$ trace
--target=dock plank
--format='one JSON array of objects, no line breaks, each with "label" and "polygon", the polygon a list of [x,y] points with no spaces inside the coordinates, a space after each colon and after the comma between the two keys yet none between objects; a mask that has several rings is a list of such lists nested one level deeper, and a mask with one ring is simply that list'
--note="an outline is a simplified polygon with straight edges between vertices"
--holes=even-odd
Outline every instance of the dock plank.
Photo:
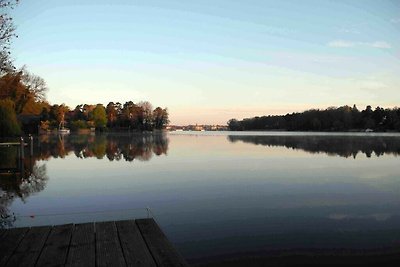
[{"label": "dock plank", "polygon": [[73,228],[73,224],[64,225],[54,226],[51,230],[49,235],[43,248],[37,263],[37,266],[61,266],[65,264],[67,256],[68,250]]},{"label": "dock plank", "polygon": [[136,222],[145,241],[152,255],[158,266],[189,266],[184,259],[176,250],[172,245],[153,219],[137,219]]},{"label": "dock plank", "polygon": [[18,246],[16,250],[7,263],[6,266],[33,266],[36,262],[44,245],[48,235],[52,227],[44,226],[46,227],[33,227],[27,232],[22,240]]},{"label": "dock plank", "polygon": [[71,240],[69,253],[68,256],[66,266],[71,267],[76,266],[80,266],[95,267],[95,232],[94,223],[86,223],[84,224],[79,224],[75,225]]},{"label": "dock plank", "polygon": [[156,265],[138,228],[134,220],[129,220],[125,221],[120,221],[116,222],[119,237],[124,255],[126,262],[128,266],[147,266],[151,267]]},{"label": "dock plank", "polygon": [[96,260],[97,266],[126,266],[123,254],[116,227],[115,222],[101,222],[95,224],[96,238]]},{"label": "dock plank", "polygon": [[47,226],[27,228],[1,229],[0,234],[0,266],[83,266],[147,266],[151,267],[160,266],[188,266],[183,258],[167,239],[165,235],[153,219],[140,219],[111,222],[88,223],[73,225]]},{"label": "dock plank", "polygon": [[2,232],[0,242],[0,266],[5,266],[5,265],[10,257],[21,241],[28,230],[28,228],[15,228],[5,231],[4,229]]}]

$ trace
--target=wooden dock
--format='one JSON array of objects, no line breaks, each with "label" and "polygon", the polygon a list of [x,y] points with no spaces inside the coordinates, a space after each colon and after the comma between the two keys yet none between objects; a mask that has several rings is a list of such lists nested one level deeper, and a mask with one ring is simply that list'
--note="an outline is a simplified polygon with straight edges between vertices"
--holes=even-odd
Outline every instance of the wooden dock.
[{"label": "wooden dock", "polygon": [[56,226],[47,226],[27,228],[16,228],[5,230],[0,230],[0,266],[188,266],[186,262],[167,239],[165,235],[153,219],[139,219],[133,220],[62,225]]},{"label": "wooden dock", "polygon": [[5,147],[20,146],[27,146],[27,143],[22,143],[22,144],[18,142],[2,142],[4,143],[0,143],[0,147]]}]

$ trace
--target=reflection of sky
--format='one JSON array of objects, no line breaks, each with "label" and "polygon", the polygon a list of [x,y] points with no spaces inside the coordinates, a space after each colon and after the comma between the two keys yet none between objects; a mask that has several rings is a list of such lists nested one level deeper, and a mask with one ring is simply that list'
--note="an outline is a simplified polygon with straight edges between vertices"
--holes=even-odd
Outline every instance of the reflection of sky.
[{"label": "reflection of sky", "polygon": [[[212,250],[226,253],[246,249],[260,249],[271,234],[288,235],[298,233],[312,239],[314,243],[288,243],[270,242],[275,246],[353,246],[389,245],[399,237],[400,210],[398,157],[386,154],[380,157],[360,155],[356,159],[327,155],[323,153],[314,154],[282,147],[269,147],[240,142],[230,143],[225,136],[201,136],[169,135],[170,145],[166,156],[154,157],[148,162],[134,160],[133,162],[100,160],[94,158],[80,159],[71,154],[64,159],[51,159],[46,163],[49,180],[45,189],[37,194],[28,198],[26,204],[16,200],[11,209],[18,214],[34,214],[127,209],[150,207],[161,225],[171,239],[186,256],[194,257],[209,254]],[[358,233],[371,230],[381,233],[383,237],[375,243],[359,238]],[[354,236],[352,242],[346,243],[343,232],[350,231]],[[197,253],[195,240],[205,246],[214,245]],[[342,230],[341,243],[333,237],[338,229]],[[126,213],[112,214],[113,219],[125,218]],[[393,239],[385,239],[390,229]],[[66,223],[64,216],[58,223]],[[238,246],[233,246],[231,242],[223,242],[228,239]],[[251,242],[256,236],[258,241]],[[29,223],[36,223],[34,218]]]}]

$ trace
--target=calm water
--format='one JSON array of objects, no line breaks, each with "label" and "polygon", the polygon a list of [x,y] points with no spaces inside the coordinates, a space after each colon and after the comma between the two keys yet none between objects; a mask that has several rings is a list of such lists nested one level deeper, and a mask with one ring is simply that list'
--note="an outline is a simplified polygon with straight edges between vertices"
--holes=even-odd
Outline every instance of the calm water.
[{"label": "calm water", "polygon": [[[0,202],[1,222],[3,227],[81,222],[97,220],[115,220],[147,216],[146,207],[150,207],[152,214],[181,253],[191,262],[215,259],[222,259],[244,254],[262,254],[270,251],[298,249],[371,249],[400,247],[400,135],[343,134],[269,133],[224,132],[204,133],[182,133],[177,132],[166,135],[96,135],[42,136],[35,139],[33,157],[27,147],[22,173],[0,174]],[[0,170],[15,168],[18,164],[16,148],[1,148]]]}]

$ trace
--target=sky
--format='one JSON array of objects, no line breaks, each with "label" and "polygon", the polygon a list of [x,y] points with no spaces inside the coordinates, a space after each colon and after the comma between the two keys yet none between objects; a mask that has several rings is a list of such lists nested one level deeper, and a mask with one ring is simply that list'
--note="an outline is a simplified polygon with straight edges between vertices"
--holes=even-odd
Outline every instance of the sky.
[{"label": "sky", "polygon": [[400,106],[400,1],[368,0],[336,1],[306,0],[302,1],[234,0],[161,1],[107,0],[22,0],[12,13],[19,37],[13,41],[12,52],[17,68],[26,65],[29,70],[45,79],[49,88],[47,98],[52,105],[64,103],[72,108],[79,104],[86,103],[90,104],[133,101],[149,101],[155,106],[168,107],[171,124],[225,124],[231,118],[243,118],[271,114],[284,114],[308,109],[356,104],[361,110],[367,105],[386,107]]}]

